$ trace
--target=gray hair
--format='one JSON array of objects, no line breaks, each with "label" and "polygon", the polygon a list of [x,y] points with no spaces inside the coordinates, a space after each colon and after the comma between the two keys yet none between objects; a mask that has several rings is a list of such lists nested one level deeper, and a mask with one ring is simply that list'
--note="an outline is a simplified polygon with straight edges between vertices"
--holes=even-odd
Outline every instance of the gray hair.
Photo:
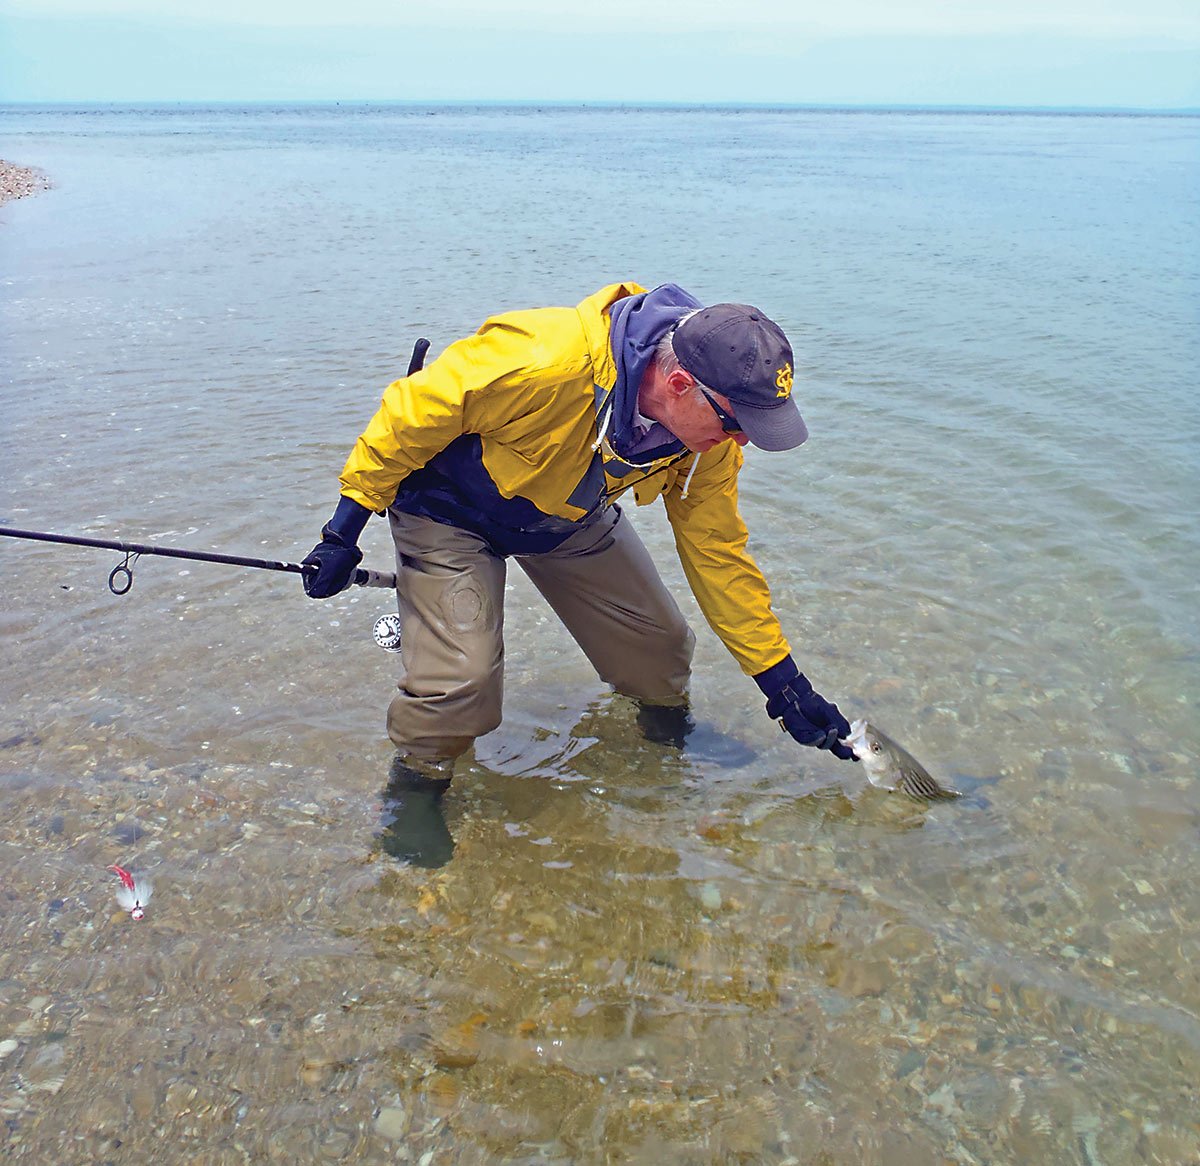
[{"label": "gray hair", "polygon": [[654,361],[660,371],[664,376],[668,375],[676,369],[682,367],[673,347],[673,336],[675,331],[681,324],[702,309],[697,308],[685,312],[657,343],[654,354]]}]

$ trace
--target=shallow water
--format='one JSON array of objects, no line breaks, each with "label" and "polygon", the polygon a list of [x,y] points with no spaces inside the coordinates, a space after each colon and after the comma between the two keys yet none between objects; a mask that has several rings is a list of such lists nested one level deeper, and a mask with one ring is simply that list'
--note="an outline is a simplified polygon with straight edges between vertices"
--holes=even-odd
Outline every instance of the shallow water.
[{"label": "shallow water", "polygon": [[[4,370],[0,523],[297,560],[318,536],[348,448],[420,332],[442,345],[500,306],[575,301],[611,278],[677,279],[704,297],[757,301],[796,337],[812,441],[794,456],[751,455],[741,491],[753,543],[804,671],[851,716],[869,715],[968,798],[925,808],[866,787],[854,769],[790,743],[714,637],[701,629],[692,702],[711,746],[681,754],[640,740],[629,704],[607,693],[518,570],[510,573],[506,722],[463,763],[444,804],[456,854],[436,873],[397,864],[378,837],[390,753],[382,722],[397,663],[369,641],[381,591],[309,604],[288,576],[143,557],[124,599],[103,586],[119,554],[0,540],[5,583],[0,701],[0,1103],[7,1156],[26,1161],[797,1162],[1194,1162],[1200,1155],[1198,668],[1197,362],[1200,120],[1178,118],[374,107],[3,112],[0,154],[51,173],[53,192],[0,209]],[[110,862],[151,873],[156,893],[141,924],[116,911]],[[633,517],[693,616],[661,514]],[[368,565],[388,566],[384,523],[365,536]]]}]

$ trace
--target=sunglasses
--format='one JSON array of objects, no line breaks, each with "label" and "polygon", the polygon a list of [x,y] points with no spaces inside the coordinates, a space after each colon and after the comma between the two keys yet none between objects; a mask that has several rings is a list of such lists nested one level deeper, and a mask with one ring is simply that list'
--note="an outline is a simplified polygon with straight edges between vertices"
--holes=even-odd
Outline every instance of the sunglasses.
[{"label": "sunglasses", "polygon": [[738,434],[742,432],[742,428],[735,417],[721,406],[710,394],[707,390],[697,383],[697,388],[716,414],[721,423],[723,431],[728,434]]}]

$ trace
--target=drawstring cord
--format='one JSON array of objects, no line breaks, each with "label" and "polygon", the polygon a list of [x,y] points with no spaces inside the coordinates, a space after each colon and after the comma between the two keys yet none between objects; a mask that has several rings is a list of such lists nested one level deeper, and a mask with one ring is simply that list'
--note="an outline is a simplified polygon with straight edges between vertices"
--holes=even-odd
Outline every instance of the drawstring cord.
[{"label": "drawstring cord", "polygon": [[613,412],[613,402],[609,400],[607,405],[602,423],[599,429],[597,440],[590,446],[593,452],[598,451],[603,443],[612,420]]},{"label": "drawstring cord", "polygon": [[[598,435],[591,447],[593,453],[599,451],[604,442],[612,422],[614,409],[611,395],[603,411],[603,416],[599,426]],[[700,454],[696,453],[685,481],[681,496],[683,500],[687,498],[690,485],[698,464]],[[670,467],[665,466],[645,476],[650,477]],[[622,492],[628,487],[622,486],[620,491],[614,492],[610,491],[606,492],[606,498],[616,493]],[[674,464],[680,458],[674,458],[670,464]]]},{"label": "drawstring cord", "polygon": [[681,495],[681,499],[687,499],[691,481],[699,462],[700,453],[696,452],[690,469],[687,475]]}]

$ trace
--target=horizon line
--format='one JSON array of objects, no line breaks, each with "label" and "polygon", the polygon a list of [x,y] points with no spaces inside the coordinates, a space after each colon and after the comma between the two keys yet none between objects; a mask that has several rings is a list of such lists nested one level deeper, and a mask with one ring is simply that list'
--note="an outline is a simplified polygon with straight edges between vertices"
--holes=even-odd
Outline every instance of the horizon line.
[{"label": "horizon line", "polygon": [[0,98],[0,108],[21,107],[137,107],[142,108],[235,106],[239,107],[318,106],[409,106],[421,108],[453,108],[472,107],[527,108],[531,107],[629,109],[743,109],[848,112],[906,112],[1147,115],[1200,116],[1200,106],[1144,106],[1128,105],[948,103],[747,101],[730,100],[708,101],[618,100],[614,99],[458,98],[419,99],[413,98],[314,97],[310,98],[272,98],[36,99]]}]

